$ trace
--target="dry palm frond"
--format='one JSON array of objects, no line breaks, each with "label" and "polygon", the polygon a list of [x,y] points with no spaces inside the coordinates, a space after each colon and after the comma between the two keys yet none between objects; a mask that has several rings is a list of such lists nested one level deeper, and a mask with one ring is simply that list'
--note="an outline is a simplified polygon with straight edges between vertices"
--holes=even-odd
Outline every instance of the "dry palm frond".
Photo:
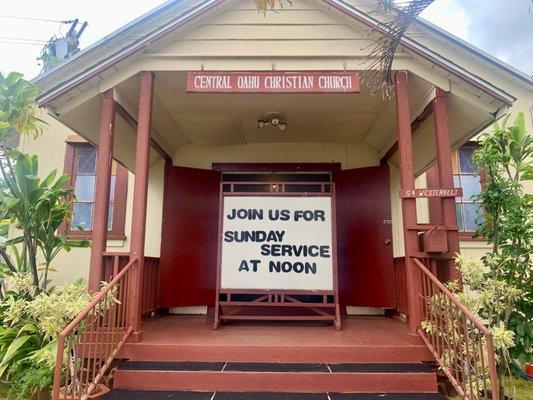
[{"label": "dry palm frond", "polygon": [[372,49],[367,58],[370,63],[367,69],[368,73],[366,78],[368,81],[373,93],[381,91],[385,97],[389,97],[393,93],[394,85],[394,81],[392,71],[392,65],[397,48],[408,28],[420,14],[424,10],[436,0],[409,0],[405,1],[383,0],[378,0],[378,6],[374,12],[384,14],[386,18],[391,13],[395,14],[390,21],[381,23],[373,30],[379,32],[380,36],[371,47]]},{"label": "dry palm frond", "polygon": [[254,0],[254,2],[258,10],[264,13],[265,15],[267,11],[270,10],[275,12],[283,10],[284,6],[283,2],[286,1],[289,5],[293,5],[291,0]]}]

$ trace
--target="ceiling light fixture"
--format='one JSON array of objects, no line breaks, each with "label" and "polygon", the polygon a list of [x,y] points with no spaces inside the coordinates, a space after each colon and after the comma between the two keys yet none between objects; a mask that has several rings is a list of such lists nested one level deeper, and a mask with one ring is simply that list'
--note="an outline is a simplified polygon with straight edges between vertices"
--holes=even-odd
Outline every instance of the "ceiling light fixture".
[{"label": "ceiling light fixture", "polygon": [[267,126],[279,127],[278,128],[279,130],[283,132],[287,129],[287,123],[283,121],[282,122],[282,117],[280,113],[274,112],[270,112],[265,114],[263,119],[259,119],[258,122],[258,128],[261,129]]}]

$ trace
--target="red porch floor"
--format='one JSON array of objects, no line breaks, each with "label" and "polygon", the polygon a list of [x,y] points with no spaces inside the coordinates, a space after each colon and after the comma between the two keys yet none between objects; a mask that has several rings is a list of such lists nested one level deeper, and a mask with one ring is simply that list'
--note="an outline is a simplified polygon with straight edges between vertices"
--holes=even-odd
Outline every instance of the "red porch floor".
[{"label": "red porch floor", "polygon": [[352,316],[343,318],[342,330],[337,333],[331,325],[309,324],[265,324],[237,323],[225,324],[217,331],[212,329],[212,315],[190,316],[171,315],[151,318],[143,323],[143,340],[139,343],[126,343],[122,349],[120,356],[134,360],[185,361],[233,361],[268,362],[416,362],[433,360],[423,342],[412,343],[405,323],[395,318],[366,316]]}]

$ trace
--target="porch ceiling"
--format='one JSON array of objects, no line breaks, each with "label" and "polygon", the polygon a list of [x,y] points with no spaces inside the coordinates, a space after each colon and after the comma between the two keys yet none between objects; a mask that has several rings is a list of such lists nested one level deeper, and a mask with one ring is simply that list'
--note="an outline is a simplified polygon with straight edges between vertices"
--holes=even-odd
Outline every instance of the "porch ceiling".
[{"label": "porch ceiling", "polygon": [[[325,142],[346,143],[363,141],[367,134],[387,103],[379,96],[372,96],[364,85],[360,94],[200,94],[186,93],[186,72],[156,72],[154,114],[160,118],[154,118],[154,127],[167,141],[173,150],[186,143],[215,146],[249,143],[264,143]],[[267,112],[279,112],[289,127],[283,132],[274,127],[258,128],[257,123]],[[139,80],[130,78],[119,86],[119,91],[136,107]]]},{"label": "porch ceiling", "polygon": [[[396,101],[383,99],[381,95],[373,95],[363,82],[361,93],[355,94],[198,94],[186,93],[187,72],[183,71],[155,72],[155,84],[152,127],[152,136],[168,154],[173,155],[180,147],[190,144],[209,146],[222,146],[253,143],[364,143],[384,155],[396,139]],[[456,144],[469,138],[493,117],[450,94],[450,111],[452,143]],[[96,97],[59,117],[63,122],[96,144],[98,140],[99,99]],[[135,131],[117,116],[115,147],[115,157],[130,169],[134,169]],[[432,95],[433,85],[414,74],[409,75],[409,94],[413,120],[420,114]],[[134,76],[117,85],[117,101],[136,118],[138,106],[139,76]],[[422,125],[416,133],[414,146],[423,149],[423,155],[417,159],[416,168],[429,165],[434,156],[432,125],[428,122]],[[257,122],[266,113],[275,111],[281,114],[289,127],[283,132],[273,127],[258,128]],[[152,160],[158,159],[154,152]]]}]

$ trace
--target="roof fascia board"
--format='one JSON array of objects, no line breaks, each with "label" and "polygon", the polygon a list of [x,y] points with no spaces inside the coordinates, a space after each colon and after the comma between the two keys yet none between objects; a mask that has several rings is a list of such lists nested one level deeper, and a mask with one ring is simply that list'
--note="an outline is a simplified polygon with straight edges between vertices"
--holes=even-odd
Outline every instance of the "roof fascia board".
[{"label": "roof fascia board", "polygon": [[119,62],[140,51],[154,41],[170,33],[181,26],[200,15],[214,8],[226,0],[206,0],[186,12],[170,23],[160,28],[129,46],[117,52],[100,63],[70,79],[64,84],[60,84],[46,94],[38,98],[38,105],[41,106],[45,105],[57,98],[67,91],[107,70]]},{"label": "roof fascia board", "polygon": [[420,17],[415,20],[415,24],[430,31],[436,35],[448,41],[450,41],[473,55],[481,58],[486,62],[503,69],[514,77],[526,83],[531,86],[533,86],[533,79],[523,72],[504,62],[484,51],[476,47],[456,36],[444,30],[430,22]]},{"label": "roof fascia board", "polygon": [[[510,106],[513,104],[516,98],[502,90],[493,86],[488,82],[464,69],[451,61],[433,52],[429,49],[412,39],[404,36],[400,42],[401,46],[430,61],[455,76],[466,81],[484,92]],[[369,27],[374,29],[382,34],[386,32],[385,28],[375,19],[348,4],[341,0],[321,0],[341,12],[355,19]]]}]

